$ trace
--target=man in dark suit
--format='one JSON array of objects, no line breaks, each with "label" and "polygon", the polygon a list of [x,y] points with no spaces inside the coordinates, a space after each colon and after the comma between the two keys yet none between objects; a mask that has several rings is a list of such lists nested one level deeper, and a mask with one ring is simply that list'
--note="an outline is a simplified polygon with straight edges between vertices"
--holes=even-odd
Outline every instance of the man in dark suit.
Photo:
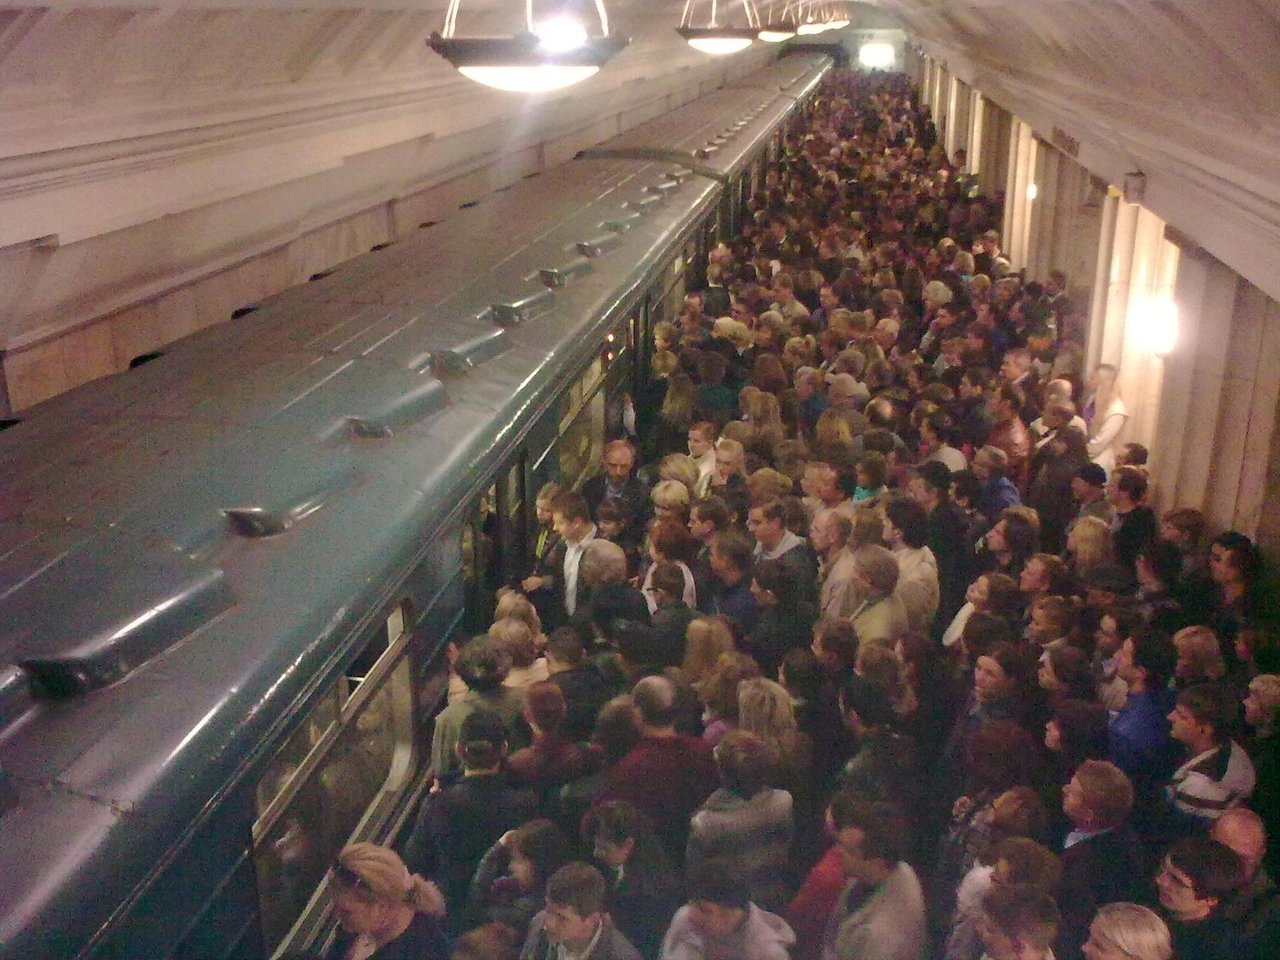
[{"label": "man in dark suit", "polygon": [[559,602],[548,605],[555,615],[548,627],[553,628],[574,615],[586,595],[586,583],[579,575],[579,566],[587,545],[596,535],[596,529],[586,502],[580,494],[570,492],[559,495],[552,505],[553,527],[561,539],[548,555],[540,573],[523,579],[521,586],[526,593],[534,594],[540,591],[552,591]]},{"label": "man in dark suit", "polygon": [[637,454],[632,444],[625,440],[614,440],[605,445],[602,460],[602,471],[589,479],[582,485],[581,493],[587,504],[592,518],[597,518],[598,507],[606,501],[612,501],[623,516],[625,524],[622,534],[622,540],[638,543],[643,540],[645,522],[649,513],[649,491],[635,472]]},{"label": "man in dark suit", "polygon": [[1106,761],[1090,760],[1082,763],[1063,790],[1063,811],[1074,826],[1066,839],[1061,859],[1062,875],[1059,897],[1062,919],[1054,955],[1061,958],[1080,958],[1082,946],[1088,937],[1088,928],[1098,908],[1108,903],[1132,901],[1143,893],[1148,875],[1139,839],[1127,822],[1134,803],[1134,790],[1127,776],[1116,766]]}]

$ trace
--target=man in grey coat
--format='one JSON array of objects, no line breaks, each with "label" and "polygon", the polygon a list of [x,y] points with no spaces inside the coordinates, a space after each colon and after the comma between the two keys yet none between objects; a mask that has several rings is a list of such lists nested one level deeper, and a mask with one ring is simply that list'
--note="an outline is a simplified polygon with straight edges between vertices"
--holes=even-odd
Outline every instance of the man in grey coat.
[{"label": "man in grey coat", "polygon": [[922,960],[926,947],[925,909],[921,886],[912,867],[904,860],[907,844],[906,828],[902,815],[889,804],[868,803],[840,793],[832,802],[829,809],[847,883],[828,921],[823,940],[822,960]]},{"label": "man in grey coat", "polygon": [[605,908],[607,886],[604,877],[596,868],[581,862],[572,862],[557,870],[547,881],[544,909],[534,917],[520,956],[522,960],[563,960],[567,956],[579,960],[641,960],[640,954],[614,925]]}]

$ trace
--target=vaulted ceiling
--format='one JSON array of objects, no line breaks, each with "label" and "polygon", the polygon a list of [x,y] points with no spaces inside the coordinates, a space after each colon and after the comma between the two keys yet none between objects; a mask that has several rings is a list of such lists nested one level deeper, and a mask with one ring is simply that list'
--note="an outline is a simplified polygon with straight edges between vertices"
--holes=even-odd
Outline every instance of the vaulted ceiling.
[{"label": "vaulted ceiling", "polygon": [[[474,87],[426,49],[424,40],[443,23],[447,0],[177,0],[148,4],[118,0],[64,0],[41,4],[11,3],[0,12],[0,349],[103,306],[124,304],[140,290],[264,240],[287,219],[295,230],[526,150],[566,135],[603,138],[764,62],[774,51],[761,46],[716,62],[690,50],[673,31],[685,0],[607,0],[614,32],[632,36],[633,43],[591,81],[561,93],[531,100]],[[1251,278],[1274,273],[1280,252],[1280,15],[1275,0],[884,0],[855,5],[855,28],[900,25],[931,57],[1045,134],[1057,125],[1081,143],[1080,162],[1114,183],[1134,168],[1148,174],[1148,200],[1159,213]],[[520,0],[462,0],[461,29],[501,33]],[[120,241],[105,254],[41,261],[32,251],[67,247],[149,229],[147,244]],[[305,203],[288,192],[306,182]]]}]

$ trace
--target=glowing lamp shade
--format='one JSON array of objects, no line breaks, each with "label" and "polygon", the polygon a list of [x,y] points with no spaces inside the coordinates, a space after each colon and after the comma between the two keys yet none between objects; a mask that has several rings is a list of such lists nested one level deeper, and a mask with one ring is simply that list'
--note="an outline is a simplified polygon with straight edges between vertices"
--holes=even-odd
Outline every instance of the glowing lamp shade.
[{"label": "glowing lamp shade", "polygon": [[869,69],[886,69],[894,65],[896,58],[895,50],[892,44],[879,42],[872,42],[861,45],[858,56],[859,63]]},{"label": "glowing lamp shade", "polygon": [[604,36],[590,37],[582,25],[568,18],[558,18],[535,25],[533,32],[523,32],[513,37],[445,37],[434,33],[427,44],[469,79],[493,88],[511,92],[538,93],[561,89],[583,81],[594,75],[606,61],[627,45],[627,39]]},{"label": "glowing lamp shade", "polygon": [[1177,343],[1179,328],[1179,313],[1176,304],[1168,299],[1151,299],[1135,304],[1133,314],[1142,346],[1157,356],[1163,357],[1172,352]]},{"label": "glowing lamp shade", "polygon": [[1038,196],[1038,185],[1034,183],[1027,185],[1026,192],[1026,197],[1028,201],[1034,201]]},{"label": "glowing lamp shade", "polygon": [[835,30],[843,29],[849,26],[851,22],[848,18],[840,17],[829,22],[828,29]]},{"label": "glowing lamp shade", "polygon": [[692,37],[687,39],[689,46],[704,53],[717,56],[733,54],[745,49],[752,44],[752,40],[748,38],[704,37]]},{"label": "glowing lamp shade", "polygon": [[498,90],[520,93],[541,93],[565,88],[588,79],[600,70],[599,66],[572,66],[540,65],[536,66],[488,66],[458,67],[459,73],[471,80]]},{"label": "glowing lamp shade", "polygon": [[797,29],[797,34],[804,36],[811,36],[821,33],[825,28],[825,24],[816,22],[807,22],[799,25]]},{"label": "glowing lamp shade", "polygon": [[796,35],[795,29],[786,28],[770,28],[766,27],[759,32],[758,39],[764,42],[771,43],[778,43],[790,39]]},{"label": "glowing lamp shade", "polygon": [[700,28],[680,27],[677,31],[692,48],[713,56],[722,56],[739,52],[751,46],[757,37],[758,32],[757,28],[732,28],[712,27]]}]

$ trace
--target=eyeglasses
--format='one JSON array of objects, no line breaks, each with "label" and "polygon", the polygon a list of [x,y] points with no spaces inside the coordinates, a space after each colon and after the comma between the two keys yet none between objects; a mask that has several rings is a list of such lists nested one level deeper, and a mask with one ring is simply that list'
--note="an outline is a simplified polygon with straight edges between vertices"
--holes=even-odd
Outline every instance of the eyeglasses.
[{"label": "eyeglasses", "polygon": [[1159,875],[1165,878],[1174,885],[1183,889],[1193,889],[1193,883],[1190,879],[1176,872],[1170,861],[1166,858],[1162,863],[1160,868]]}]

